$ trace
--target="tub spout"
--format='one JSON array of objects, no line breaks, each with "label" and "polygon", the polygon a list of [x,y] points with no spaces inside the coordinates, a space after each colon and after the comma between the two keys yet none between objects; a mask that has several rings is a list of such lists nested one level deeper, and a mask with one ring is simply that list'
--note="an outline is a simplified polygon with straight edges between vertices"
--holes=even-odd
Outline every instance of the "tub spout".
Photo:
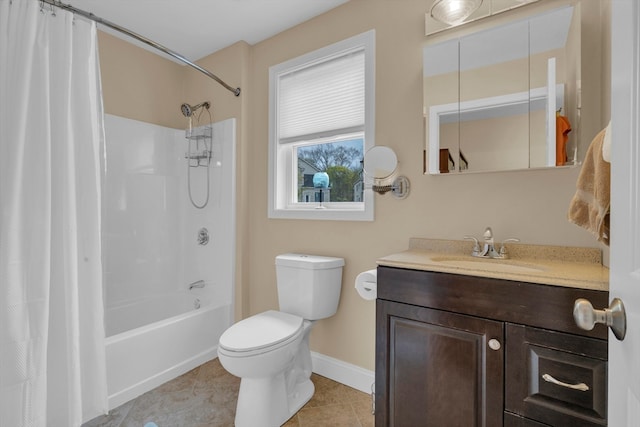
[{"label": "tub spout", "polygon": [[194,288],[202,288],[206,285],[205,284],[204,280],[199,280],[189,284],[189,290],[193,289]]}]

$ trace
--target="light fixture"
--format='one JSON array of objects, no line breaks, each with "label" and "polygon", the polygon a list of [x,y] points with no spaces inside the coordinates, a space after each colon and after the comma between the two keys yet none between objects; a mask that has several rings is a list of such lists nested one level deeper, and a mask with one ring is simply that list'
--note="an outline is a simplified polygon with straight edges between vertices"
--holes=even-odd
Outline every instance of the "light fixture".
[{"label": "light fixture", "polygon": [[430,14],[432,18],[448,25],[456,25],[461,23],[466,19],[481,6],[483,0],[436,0],[433,4],[430,10]]}]

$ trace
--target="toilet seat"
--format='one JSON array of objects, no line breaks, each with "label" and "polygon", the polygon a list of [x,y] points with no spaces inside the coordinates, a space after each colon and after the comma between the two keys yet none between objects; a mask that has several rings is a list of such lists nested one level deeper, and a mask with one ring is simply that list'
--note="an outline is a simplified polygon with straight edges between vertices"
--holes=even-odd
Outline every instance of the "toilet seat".
[{"label": "toilet seat", "polygon": [[301,334],[303,327],[303,319],[295,315],[278,311],[270,310],[240,321],[228,328],[219,339],[219,350],[231,357],[245,357],[263,353],[277,349],[296,339]]}]

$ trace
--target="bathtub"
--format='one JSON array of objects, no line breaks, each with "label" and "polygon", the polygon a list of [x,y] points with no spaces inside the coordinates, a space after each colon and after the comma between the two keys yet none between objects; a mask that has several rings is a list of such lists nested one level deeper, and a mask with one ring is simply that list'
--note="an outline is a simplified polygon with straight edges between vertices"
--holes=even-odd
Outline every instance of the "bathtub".
[{"label": "bathtub", "polygon": [[210,285],[206,288],[157,296],[107,309],[105,314],[107,382],[110,410],[216,357],[219,337],[231,324],[231,304],[215,304]]}]

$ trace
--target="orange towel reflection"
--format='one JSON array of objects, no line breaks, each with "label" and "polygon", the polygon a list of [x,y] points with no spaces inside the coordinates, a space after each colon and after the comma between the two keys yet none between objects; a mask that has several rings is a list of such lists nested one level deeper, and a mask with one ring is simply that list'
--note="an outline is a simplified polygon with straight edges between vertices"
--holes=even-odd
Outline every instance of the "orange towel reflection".
[{"label": "orange towel reflection", "polygon": [[571,130],[571,125],[568,119],[564,116],[558,113],[556,116],[556,166],[562,166],[566,164],[567,160],[566,146],[569,138],[568,134]]}]

